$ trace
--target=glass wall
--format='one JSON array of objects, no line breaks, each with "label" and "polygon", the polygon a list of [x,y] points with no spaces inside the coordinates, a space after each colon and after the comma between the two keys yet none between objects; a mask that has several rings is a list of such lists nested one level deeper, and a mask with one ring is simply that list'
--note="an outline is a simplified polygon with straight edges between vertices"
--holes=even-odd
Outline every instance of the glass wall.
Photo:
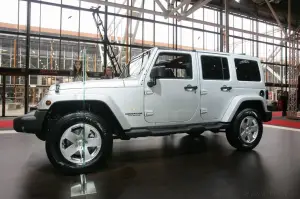
[{"label": "glass wall", "polygon": [[[30,2],[30,32],[27,36],[27,15],[28,2],[24,0],[0,0],[0,69],[10,68],[15,71],[20,70],[21,76],[29,75],[29,78],[28,105],[33,106],[37,103],[49,85],[55,82],[57,77],[61,77],[65,81],[72,81],[72,77],[67,72],[72,72],[74,60],[82,60],[81,54],[85,49],[87,53],[86,62],[86,70],[92,73],[104,72],[104,52],[103,39],[94,22],[91,8],[101,6],[99,14],[103,22],[103,27],[107,27],[107,34],[114,47],[114,52],[121,66],[125,64],[134,56],[146,49],[154,46],[173,49],[192,50],[190,49],[219,51],[223,48],[226,37],[224,30],[221,34],[219,26],[222,13],[224,24],[226,15],[217,8],[205,7],[199,9],[189,16],[190,20],[182,20],[178,21],[172,18],[168,18],[158,15],[127,10],[121,7],[108,6],[106,10],[104,5],[92,3],[87,0],[43,0]],[[230,52],[250,55],[259,57],[263,62],[266,82],[279,84],[286,83],[285,78],[286,50],[285,43],[283,42],[284,34],[277,25],[257,19],[231,13],[230,17],[229,46]],[[17,94],[16,86],[25,86],[25,80],[20,80],[15,76],[7,76],[5,96],[14,91],[14,95],[9,94],[7,103],[21,103],[23,108],[25,101],[16,100],[26,96]],[[109,0],[109,2],[126,5],[151,11],[161,12],[159,6],[152,0],[147,1],[139,0]],[[30,37],[29,74],[20,69],[26,68],[26,37]],[[52,76],[46,76],[43,70],[58,71]],[[30,74],[32,70],[40,70],[41,73]],[[106,65],[110,65],[109,58]],[[165,8],[167,3],[163,1]],[[102,37],[104,33],[101,28]]]}]

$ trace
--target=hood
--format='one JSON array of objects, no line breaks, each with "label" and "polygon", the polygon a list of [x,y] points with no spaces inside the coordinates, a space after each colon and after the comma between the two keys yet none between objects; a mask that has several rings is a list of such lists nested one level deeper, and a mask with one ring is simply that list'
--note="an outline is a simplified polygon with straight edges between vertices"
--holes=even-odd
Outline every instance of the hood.
[{"label": "hood", "polygon": [[[99,80],[88,80],[85,82],[85,88],[115,88],[124,87],[124,81],[121,79],[103,79]],[[60,90],[73,89],[82,89],[84,85],[84,83],[81,81],[76,81],[78,82],[60,83]],[[55,85],[51,86],[50,90],[54,90],[55,89]]]}]

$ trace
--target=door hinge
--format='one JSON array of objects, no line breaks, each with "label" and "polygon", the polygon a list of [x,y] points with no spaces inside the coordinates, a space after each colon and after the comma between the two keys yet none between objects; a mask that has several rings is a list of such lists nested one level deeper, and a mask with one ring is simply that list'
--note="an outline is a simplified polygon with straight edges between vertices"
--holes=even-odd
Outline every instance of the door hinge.
[{"label": "door hinge", "polygon": [[204,89],[201,89],[201,95],[204,95],[208,94],[208,90]]},{"label": "door hinge", "polygon": [[152,95],[153,93],[153,91],[149,90],[145,90],[144,94],[147,95]]},{"label": "door hinge", "polygon": [[208,112],[209,111],[205,108],[201,108],[200,111],[201,114],[204,114]]},{"label": "door hinge", "polygon": [[151,110],[147,110],[146,112],[145,110],[145,116],[153,116],[154,114],[155,113]]}]

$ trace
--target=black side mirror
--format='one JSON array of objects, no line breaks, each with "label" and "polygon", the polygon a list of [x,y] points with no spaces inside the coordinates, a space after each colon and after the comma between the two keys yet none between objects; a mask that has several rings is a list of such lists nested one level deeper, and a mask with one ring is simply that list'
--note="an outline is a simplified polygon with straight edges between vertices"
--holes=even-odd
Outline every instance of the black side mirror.
[{"label": "black side mirror", "polygon": [[152,86],[156,85],[156,79],[157,79],[161,78],[165,76],[165,67],[163,66],[157,66],[153,67],[150,73],[150,76],[151,80],[146,84],[150,87],[154,87]]}]

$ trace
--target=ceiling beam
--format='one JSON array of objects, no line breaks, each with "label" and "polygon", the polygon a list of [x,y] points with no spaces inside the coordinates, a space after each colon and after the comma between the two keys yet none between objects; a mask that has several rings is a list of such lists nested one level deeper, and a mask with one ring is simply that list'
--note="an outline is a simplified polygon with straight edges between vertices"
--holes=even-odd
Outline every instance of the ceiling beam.
[{"label": "ceiling beam", "polygon": [[[149,14],[151,14],[164,17],[165,15],[164,13],[155,11],[149,10],[142,8],[135,7],[131,6],[123,5],[116,3],[106,1],[98,0],[88,0],[91,2],[104,5],[109,6],[126,9],[139,12],[143,12]],[[170,18],[181,19],[182,21],[182,19],[186,21],[197,23],[214,27],[223,28],[225,28],[225,26],[223,25],[210,22],[202,20],[195,19],[187,17],[178,16],[174,15],[171,15]],[[252,31],[244,30],[239,28],[229,27],[229,30],[241,32],[267,38],[279,40],[286,40],[285,38],[277,37],[263,34]]]},{"label": "ceiling beam", "polygon": [[287,38],[287,34],[285,30],[284,29],[284,28],[281,23],[277,15],[269,1],[270,0],[265,0],[265,1],[269,8],[279,27],[280,27],[285,36],[285,38]]},{"label": "ceiling beam", "polygon": [[156,2],[163,12],[163,13],[167,14],[168,11],[167,10],[160,1],[161,0],[153,0]]},{"label": "ceiling beam", "polygon": [[197,10],[202,7],[206,5],[213,0],[202,0],[204,1],[199,1],[192,6],[189,10],[182,14],[182,17],[186,17],[190,15]]},{"label": "ceiling beam", "polygon": [[190,4],[191,0],[183,0],[181,3],[181,4],[169,11],[168,16],[167,14],[166,18],[172,15],[180,9],[184,7],[182,6],[188,6]]}]

